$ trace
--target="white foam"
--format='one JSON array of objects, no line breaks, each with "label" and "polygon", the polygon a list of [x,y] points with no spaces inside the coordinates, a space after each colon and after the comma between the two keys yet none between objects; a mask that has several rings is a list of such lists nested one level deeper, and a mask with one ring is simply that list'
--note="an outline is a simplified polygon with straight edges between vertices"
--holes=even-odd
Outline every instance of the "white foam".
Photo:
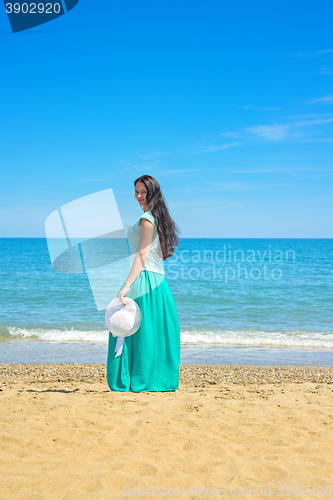
[{"label": "white foam", "polygon": [[[261,346],[314,347],[333,348],[333,332],[313,331],[298,330],[292,331],[278,331],[272,332],[250,329],[246,330],[227,330],[215,331],[203,330],[197,331],[181,330],[181,342],[184,344],[195,344]],[[9,332],[12,336],[24,338],[33,338],[49,342],[98,342],[107,343],[109,336],[108,330],[81,330],[71,329],[67,330],[40,328],[27,329],[18,327],[7,327]]]},{"label": "white foam", "polygon": [[301,347],[320,347],[333,348],[333,332],[309,331],[303,331],[299,330],[293,331],[277,331],[273,332],[251,330],[237,331],[226,330],[220,331],[181,331],[181,339],[182,343],[199,343],[210,344],[256,346],[278,346]]},{"label": "white foam", "polygon": [[35,338],[43,341],[54,342],[108,342],[109,332],[106,330],[89,330],[87,331],[71,329],[70,330],[50,329],[38,328],[28,329],[17,327],[8,327],[9,333],[14,336],[24,338]]}]

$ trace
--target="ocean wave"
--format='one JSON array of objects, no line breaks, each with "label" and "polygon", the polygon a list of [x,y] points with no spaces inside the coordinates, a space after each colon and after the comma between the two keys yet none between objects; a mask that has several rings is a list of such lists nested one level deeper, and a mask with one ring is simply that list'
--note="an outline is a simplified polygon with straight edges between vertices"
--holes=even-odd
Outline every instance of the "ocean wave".
[{"label": "ocean wave", "polygon": [[[195,344],[257,346],[275,346],[320,348],[333,348],[333,332],[328,332],[308,330],[280,331],[265,331],[249,329],[247,330],[200,330],[196,331],[185,330],[181,330],[181,340],[182,344]],[[108,343],[109,333],[106,329],[94,330],[86,330],[74,329],[64,330],[53,328],[23,328],[15,326],[7,326],[7,338],[36,339],[47,342],[87,342]]]},{"label": "ocean wave", "polygon": [[63,330],[52,328],[35,328],[29,329],[9,326],[7,328],[11,336],[26,339],[30,338],[33,339],[38,339],[42,341],[53,342],[103,342],[108,342],[109,332],[106,330],[88,330],[88,331],[73,329]]},{"label": "ocean wave", "polygon": [[249,329],[250,330],[240,330],[234,331],[230,330],[216,331],[190,331],[186,330],[181,332],[181,339],[182,343],[187,343],[191,344],[195,343],[229,345],[258,346],[313,347],[318,347],[333,348],[333,332],[311,331],[302,330],[288,331],[272,331],[272,332]]}]

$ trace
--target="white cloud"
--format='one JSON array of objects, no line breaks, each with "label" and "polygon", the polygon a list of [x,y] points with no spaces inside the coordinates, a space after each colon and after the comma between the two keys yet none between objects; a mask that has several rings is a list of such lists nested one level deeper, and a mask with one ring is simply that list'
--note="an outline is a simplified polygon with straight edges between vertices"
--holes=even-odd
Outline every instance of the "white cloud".
[{"label": "white cloud", "polygon": [[[248,183],[241,182],[235,181],[231,181],[226,183],[214,182],[207,182],[207,184],[210,184],[215,186],[224,191],[247,191],[251,190],[264,189],[268,188],[277,187],[282,185],[280,185],[256,185]],[[283,184],[282,186],[286,186]]]},{"label": "white cloud", "polygon": [[275,141],[285,138],[288,132],[290,127],[287,125],[259,125],[257,126],[247,127],[246,130],[249,134],[257,136],[263,138]]},{"label": "white cloud", "polygon": [[174,174],[186,172],[193,172],[202,171],[199,169],[167,169],[165,170],[161,170],[161,173],[160,171],[159,175],[164,174]]},{"label": "white cloud", "polygon": [[309,101],[310,103],[323,102],[328,102],[333,103],[333,95],[328,95],[323,97],[314,99]]},{"label": "white cloud", "polygon": [[282,108],[280,107],[258,107],[254,105],[247,105],[243,106],[236,106],[236,107],[244,109],[248,109],[262,111],[269,111],[278,110]]},{"label": "white cloud", "polygon": [[333,53],[333,49],[329,48],[331,49],[318,50],[313,52],[300,52],[293,54],[293,56],[298,57],[315,57],[325,53]]},{"label": "white cloud", "polygon": [[119,170],[126,171],[139,170],[143,171],[144,170],[150,171],[148,170],[161,170],[160,164],[161,163],[157,161],[147,164],[137,165],[135,164],[128,166],[119,167]]},{"label": "white cloud", "polygon": [[316,53],[311,53],[300,52],[292,54],[292,56],[297,57],[315,57],[316,55]]},{"label": "white cloud", "polygon": [[328,49],[316,51],[316,55],[317,53],[318,55],[324,53],[333,53],[333,48],[329,49]]},{"label": "white cloud", "polygon": [[[218,199],[219,200],[213,199],[208,200],[200,200],[198,201],[194,200],[170,202],[167,204],[171,207],[191,207],[193,206],[197,208],[194,210],[200,210],[207,209],[211,210],[243,206],[243,203],[231,202],[222,202]],[[185,211],[188,212],[188,210]]]},{"label": "white cloud", "polygon": [[227,148],[233,147],[240,144],[240,142],[230,142],[232,143],[228,143],[220,145],[214,145],[196,146],[202,150],[190,153],[189,154],[197,153],[214,152],[229,149]]},{"label": "white cloud", "polygon": [[311,167],[267,167],[259,168],[261,167],[257,168],[243,169],[238,170],[233,169],[229,169],[229,172],[233,173],[246,174],[252,174],[273,173],[290,173],[304,171],[311,171],[315,170]]},{"label": "white cloud", "polygon": [[152,152],[148,154],[140,154],[139,153],[138,158],[143,159],[151,159],[159,155],[164,155],[168,153],[161,151],[155,151],[157,152]]},{"label": "white cloud", "polygon": [[251,137],[257,137],[266,139],[271,140],[280,140],[286,137],[289,125],[282,125],[279,124],[275,125],[259,125],[243,128],[240,132],[235,132],[221,133],[220,135],[229,137],[240,138],[244,139]]},{"label": "white cloud", "polygon": [[333,68],[321,68],[318,73],[323,74],[333,74]]},{"label": "white cloud", "polygon": [[[237,132],[220,133],[221,136],[230,137],[241,139],[261,139],[270,141],[281,142],[287,140],[293,140],[297,142],[301,142],[305,140],[315,140],[315,136],[320,135],[320,130],[316,129],[316,126],[326,124],[333,122],[333,118],[332,115],[320,115],[300,115],[292,117],[287,117],[286,123],[281,123],[258,125],[244,128]],[[322,138],[318,140],[324,140]]]}]

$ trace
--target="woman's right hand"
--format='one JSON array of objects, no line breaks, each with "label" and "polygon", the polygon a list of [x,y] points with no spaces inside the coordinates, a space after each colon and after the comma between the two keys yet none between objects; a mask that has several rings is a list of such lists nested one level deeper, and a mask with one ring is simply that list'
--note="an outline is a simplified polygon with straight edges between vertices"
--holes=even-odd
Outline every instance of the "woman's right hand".
[{"label": "woman's right hand", "polygon": [[119,299],[121,303],[125,306],[127,305],[127,304],[124,299],[124,296],[126,296],[131,286],[125,285],[119,293]]}]

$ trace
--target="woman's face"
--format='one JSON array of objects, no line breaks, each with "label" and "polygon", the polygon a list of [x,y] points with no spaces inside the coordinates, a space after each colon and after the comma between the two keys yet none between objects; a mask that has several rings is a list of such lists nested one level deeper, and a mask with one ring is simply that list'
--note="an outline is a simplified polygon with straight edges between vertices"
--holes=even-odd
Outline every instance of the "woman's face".
[{"label": "woman's face", "polygon": [[147,191],[145,184],[141,182],[137,182],[135,186],[135,196],[140,206],[144,206],[146,205],[146,201]]}]

